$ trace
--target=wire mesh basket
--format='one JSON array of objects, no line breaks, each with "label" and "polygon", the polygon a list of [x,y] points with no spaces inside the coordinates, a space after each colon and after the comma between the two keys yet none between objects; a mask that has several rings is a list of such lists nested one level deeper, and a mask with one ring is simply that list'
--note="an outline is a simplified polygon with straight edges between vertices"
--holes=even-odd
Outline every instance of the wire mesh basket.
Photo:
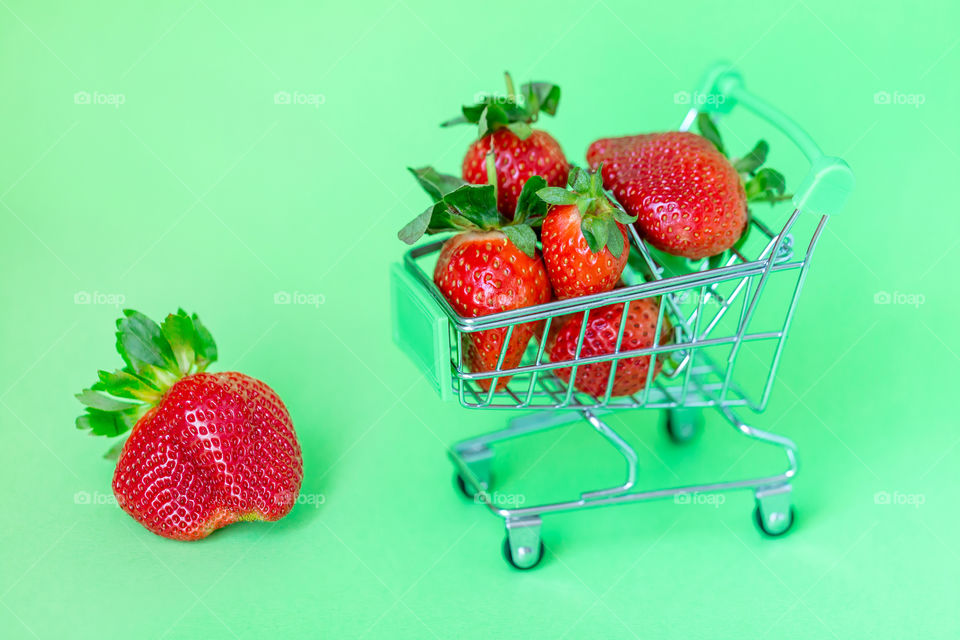
[{"label": "wire mesh basket", "polygon": [[[431,280],[432,268],[443,242],[437,241],[412,248],[391,273],[395,341],[419,366],[444,398],[454,398],[470,409],[539,409],[537,413],[513,420],[507,428],[457,443],[450,450],[460,487],[505,520],[507,533],[503,551],[509,563],[522,570],[537,565],[543,555],[539,517],[545,513],[713,491],[752,487],[758,504],[755,514],[760,529],[771,536],[784,534],[794,522],[789,483],[796,472],[796,448],[790,440],[749,426],[735,412],[743,407],[759,414],[767,405],[785,343],[815,248],[830,214],[840,210],[853,187],[853,176],[844,160],[824,155],[814,141],[792,120],[745,89],[740,74],[721,64],[708,72],[696,95],[707,96],[700,109],[717,119],[739,106],[781,132],[799,148],[811,165],[787,209],[751,210],[747,240],[718,259],[691,262],[658,252],[630,227],[632,258],[623,278],[625,285],[604,293],[553,302],[475,318],[462,317],[454,311]],[[713,406],[742,434],[784,449],[789,467],[780,474],[751,479],[641,491],[635,490],[637,457],[632,448],[599,417],[609,410],[664,409],[668,431],[677,442],[690,439],[701,421],[701,410]],[[624,456],[628,474],[623,485],[584,492],[565,502],[511,509],[501,508],[489,499],[492,443],[558,426],[581,417]],[[615,348],[599,355],[582,353],[590,312],[611,305],[623,305]],[[624,330],[630,304],[643,299],[656,299],[659,312],[652,346],[639,349],[623,348]],[[496,371],[473,372],[464,364],[467,339],[478,331],[501,331],[503,345]],[[580,316],[580,330],[573,358],[550,363],[545,345],[552,325]],[[646,366],[646,383],[638,393],[614,395],[615,370],[629,361],[657,359],[659,366]],[[503,367],[512,332],[530,322],[539,328],[517,367]],[[574,386],[578,369],[600,364],[608,377],[603,393],[588,394]],[[679,129],[687,131],[699,114],[695,107],[687,113]]]}]

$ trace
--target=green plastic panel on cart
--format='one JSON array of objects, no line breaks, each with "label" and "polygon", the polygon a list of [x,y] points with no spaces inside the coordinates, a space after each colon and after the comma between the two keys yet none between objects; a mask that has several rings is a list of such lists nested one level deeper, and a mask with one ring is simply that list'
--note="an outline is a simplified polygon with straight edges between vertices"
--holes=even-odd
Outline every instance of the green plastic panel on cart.
[{"label": "green plastic panel on cart", "polygon": [[450,359],[449,329],[448,320],[434,300],[400,263],[391,266],[391,288],[393,340],[411,359],[435,388],[443,400],[452,398],[452,379]]}]

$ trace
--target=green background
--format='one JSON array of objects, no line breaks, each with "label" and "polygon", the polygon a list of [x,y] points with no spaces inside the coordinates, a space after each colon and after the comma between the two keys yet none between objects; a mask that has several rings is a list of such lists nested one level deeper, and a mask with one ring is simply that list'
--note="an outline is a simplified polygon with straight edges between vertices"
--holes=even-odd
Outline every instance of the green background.
[{"label": "green background", "polygon": [[[959,436],[955,411],[958,361],[956,264],[960,223],[952,190],[960,167],[958,7],[952,2],[643,3],[581,0],[542,3],[312,2],[29,3],[0,0],[0,265],[3,312],[0,322],[0,636],[13,637],[463,637],[958,637]],[[546,559],[536,571],[518,574],[501,560],[502,523],[453,493],[445,444],[501,425],[509,414],[470,411],[442,402],[390,340],[387,268],[403,253],[395,230],[427,204],[403,167],[430,163],[454,172],[473,132],[435,126],[480,91],[501,89],[501,71],[558,82],[565,92],[557,118],[543,122],[576,161],[596,136],[674,128],[686,109],[673,101],[718,57],[736,61],[751,88],[795,116],[830,153],[845,156],[857,174],[859,188],[844,213],[831,220],[818,250],[769,408],[754,421],[797,440],[803,465],[795,486],[798,526],[783,540],[766,540],[750,524],[750,492],[730,493],[720,507],[661,502],[545,518]],[[158,317],[180,306],[199,312],[220,343],[220,370],[238,369],[267,381],[287,402],[305,452],[304,502],[278,524],[239,524],[190,545],[156,538],[110,503],[111,464],[100,458],[110,443],[74,431],[75,393],[92,381],[96,369],[116,366],[111,325],[122,303]],[[779,468],[783,461],[741,439],[715,414],[697,443],[672,447],[653,413],[633,411],[612,419],[639,448],[643,486],[746,476]],[[506,486],[536,501],[619,480],[621,464],[585,426],[575,426],[503,447],[496,470]],[[323,304],[274,304],[276,292],[316,294]],[[922,304],[874,304],[881,291],[922,296]],[[277,91],[295,92],[318,104],[274,104]],[[914,98],[919,104],[876,104],[877,91]],[[76,92],[89,92],[93,104],[76,104]],[[876,504],[882,490],[894,496],[893,504]],[[743,137],[760,133],[737,123]]]}]

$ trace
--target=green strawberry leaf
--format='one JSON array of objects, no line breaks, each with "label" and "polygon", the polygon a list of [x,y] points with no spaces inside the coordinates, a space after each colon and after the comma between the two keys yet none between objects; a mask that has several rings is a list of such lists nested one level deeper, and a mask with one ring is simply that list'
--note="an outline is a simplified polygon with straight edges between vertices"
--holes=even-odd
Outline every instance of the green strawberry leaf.
[{"label": "green strawberry leaf", "polygon": [[461,216],[480,229],[491,229],[497,227],[502,220],[496,205],[496,191],[493,185],[479,185],[465,184],[444,196],[442,202],[449,208],[451,213],[457,216]]},{"label": "green strawberry leaf", "polygon": [[735,161],[733,164],[738,173],[753,174],[766,160],[769,150],[769,146],[766,141],[760,140],[750,152],[745,156]]},{"label": "green strawberry leaf", "polygon": [[125,438],[121,438],[112,445],[104,455],[105,460],[106,459],[115,461],[119,459],[120,455],[125,444],[127,439]]},{"label": "green strawberry leaf", "polygon": [[418,169],[408,167],[408,171],[412,174],[420,185],[434,201],[439,201],[444,195],[467,183],[459,177],[440,173],[430,166],[426,166]]},{"label": "green strawberry leaf", "polygon": [[196,366],[199,371],[203,371],[208,366],[217,360],[218,356],[218,352],[216,344],[211,333],[200,320],[195,312],[191,317],[195,329],[194,338],[193,350],[196,355]]},{"label": "green strawberry leaf", "polygon": [[525,140],[532,135],[533,131],[529,124],[522,122],[511,122],[505,126],[521,140]]},{"label": "green strawberry leaf", "polygon": [[697,116],[696,122],[701,135],[712,143],[721,154],[726,154],[719,132],[715,124],[709,114],[700,112]]},{"label": "green strawberry leaf", "polygon": [[536,234],[531,227],[525,224],[516,224],[502,227],[502,231],[513,244],[524,253],[532,258],[536,256],[536,245],[537,239]]},{"label": "green strawberry leaf", "polygon": [[537,191],[537,196],[546,203],[553,205],[565,205],[576,204],[578,197],[578,193],[559,187],[545,187]]},{"label": "green strawberry leaf", "polygon": [[623,224],[633,224],[638,218],[638,216],[629,214],[620,207],[619,205],[614,202],[612,209],[612,215],[615,220]]},{"label": "green strawberry leaf", "polygon": [[164,369],[177,367],[176,360],[169,343],[163,334],[159,325],[141,313],[131,310],[124,310],[125,317],[117,320],[117,327],[118,351],[128,360],[128,364],[137,372],[145,371],[150,366]]},{"label": "green strawberry leaf", "polygon": [[551,83],[541,82],[526,83],[521,86],[520,97],[515,94],[513,82],[509,73],[505,73],[507,92],[506,96],[483,95],[476,104],[462,106],[461,115],[441,123],[442,127],[468,123],[478,125],[479,138],[501,128],[507,128],[522,139],[526,139],[532,131],[529,125],[537,120],[541,111],[552,116],[556,114],[560,98],[560,87]]},{"label": "green strawberry leaf", "polygon": [[624,240],[618,224],[613,223],[608,225],[607,232],[606,246],[614,257],[620,258],[624,250],[625,246]]},{"label": "green strawberry leaf", "polygon": [[415,244],[427,231],[434,214],[435,209],[440,208],[445,209],[445,205],[440,204],[436,204],[429,207],[398,231],[398,238],[402,241],[409,245]]},{"label": "green strawberry leaf", "polygon": [[[569,174],[568,183],[574,192],[585,193],[589,191],[592,183],[590,174],[585,170],[575,165],[572,166]],[[600,168],[596,171],[599,172]]]},{"label": "green strawberry leaf", "polygon": [[97,382],[75,396],[86,407],[85,412],[75,420],[77,428],[88,430],[94,435],[115,436],[130,430],[146,412],[160,401],[167,390],[183,376],[202,371],[217,358],[217,348],[212,336],[196,315],[189,315],[182,309],[167,316],[161,326],[140,312],[128,309],[123,311],[124,316],[117,321],[117,348],[125,363],[125,368],[111,372],[99,370]]},{"label": "green strawberry leaf", "polygon": [[133,415],[126,412],[104,411],[92,408],[88,408],[85,413],[76,419],[76,428],[83,430],[89,430],[92,435],[98,435],[110,437],[114,437],[128,431],[137,423]]},{"label": "green strawberry leaf", "polygon": [[94,391],[102,391],[116,397],[151,402],[157,400],[162,394],[158,386],[149,380],[127,371],[118,370],[111,372],[100,370],[98,374],[99,380],[90,387]]},{"label": "green strawberry leaf", "polygon": [[526,98],[528,107],[532,113],[536,114],[540,111],[545,112],[552,116],[556,114],[560,98],[561,91],[559,86],[551,83],[541,82],[532,82],[521,85],[521,92]]},{"label": "green strawberry leaf", "polygon": [[750,202],[763,201],[773,203],[791,198],[793,196],[785,195],[786,184],[784,176],[775,170],[769,168],[765,168],[758,171],[755,176],[748,181],[744,186],[747,198]]},{"label": "green strawberry leaf", "polygon": [[539,191],[547,187],[546,179],[537,175],[533,175],[525,183],[518,198],[513,219],[515,223],[523,223],[528,220],[531,225],[541,219],[546,213],[548,206],[544,200],[538,197]]},{"label": "green strawberry leaf", "polygon": [[608,240],[609,236],[609,226],[612,224],[608,218],[597,216],[587,215],[582,217],[581,222],[581,232],[586,240],[589,248],[592,253],[598,253],[602,251]]}]

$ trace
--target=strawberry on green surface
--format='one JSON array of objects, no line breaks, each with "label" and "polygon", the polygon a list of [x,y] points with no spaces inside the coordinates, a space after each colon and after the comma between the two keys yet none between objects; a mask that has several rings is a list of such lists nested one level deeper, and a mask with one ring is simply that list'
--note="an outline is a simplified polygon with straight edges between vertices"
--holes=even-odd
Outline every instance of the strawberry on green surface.
[{"label": "strawberry on green surface", "polygon": [[[624,304],[618,303],[594,309],[589,312],[580,357],[585,358],[615,354],[618,333],[621,325]],[[630,302],[620,349],[623,352],[653,347],[660,304],[655,300],[646,298]],[[583,324],[582,313],[568,315],[562,322],[553,321],[545,348],[551,362],[558,363],[575,359],[577,344]],[[614,376],[611,397],[630,395],[642,390],[646,384],[651,355],[619,359]],[[612,367],[611,361],[578,365],[574,387],[601,399],[605,395]],[[659,345],[668,344],[672,328],[665,315],[662,322]],[[561,368],[553,371],[563,381],[569,383],[573,368]],[[654,379],[661,369],[663,356],[655,361]]]},{"label": "strawberry on green surface", "polygon": [[126,365],[115,372],[99,371],[99,381],[76,396],[88,408],[77,420],[77,427],[98,435],[113,437],[130,432],[119,452],[112,488],[120,506],[150,531],[170,539],[189,540],[204,538],[216,529],[238,521],[262,520],[275,521],[286,515],[296,502],[303,474],[300,447],[288,412],[277,394],[263,382],[237,372],[209,373],[204,371],[218,357],[215,342],[198,317],[179,310],[159,325],[138,311],[126,310],[117,323],[117,348]]},{"label": "strawberry on green surface", "polygon": [[643,237],[656,248],[674,255],[695,259],[716,255],[734,246],[744,232],[748,222],[747,201],[776,201],[785,198],[783,176],[771,169],[759,169],[768,152],[767,142],[762,141],[745,157],[732,163],[724,154],[719,135],[709,117],[702,113],[698,120],[703,136],[688,132],[668,132],[596,140],[588,149],[587,159],[592,168],[603,164],[602,174],[605,187],[611,190],[626,211],[637,216],[636,226]]},{"label": "strawberry on green surface", "polygon": [[[496,174],[497,202],[499,211],[508,218],[512,217],[522,188],[529,178],[535,175],[543,177],[548,185],[560,187],[566,185],[569,165],[558,142],[548,132],[531,128],[542,111],[555,116],[560,96],[560,87],[549,83],[528,83],[521,86],[519,95],[514,90],[512,79],[506,74],[507,96],[487,95],[480,103],[463,106],[461,116],[445,122],[442,126],[465,123],[478,125],[479,137],[470,145],[463,161],[462,174],[464,181],[473,184],[491,184],[491,172]],[[493,158],[492,168],[488,158]]]},{"label": "strawberry on green surface", "polygon": [[[443,245],[434,272],[434,282],[455,312],[463,317],[477,317],[544,303],[550,300],[551,292],[547,274],[536,246],[536,235],[531,226],[540,222],[545,214],[547,205],[536,196],[536,191],[547,185],[541,177],[531,177],[520,194],[512,221],[507,221],[497,210],[494,186],[467,184],[455,177],[442,175],[428,167],[411,171],[435,203],[400,231],[400,240],[413,244],[425,234],[460,231]],[[508,344],[506,327],[465,334],[464,361],[473,373],[510,369],[519,366],[524,352],[539,323],[525,323],[514,327]],[[505,387],[511,376],[502,376],[497,383],[498,391]],[[489,391],[491,379],[478,379],[481,388]],[[498,368],[502,351],[503,359]]]},{"label": "strawberry on green surface", "polygon": [[571,191],[553,186],[539,190],[537,196],[552,205],[542,225],[541,236],[545,264],[555,296],[562,299],[598,293],[610,290],[617,284],[629,258],[629,243],[626,226],[636,220],[636,216],[630,216],[612,202],[603,189],[599,172],[591,174],[574,166],[570,175]]}]

